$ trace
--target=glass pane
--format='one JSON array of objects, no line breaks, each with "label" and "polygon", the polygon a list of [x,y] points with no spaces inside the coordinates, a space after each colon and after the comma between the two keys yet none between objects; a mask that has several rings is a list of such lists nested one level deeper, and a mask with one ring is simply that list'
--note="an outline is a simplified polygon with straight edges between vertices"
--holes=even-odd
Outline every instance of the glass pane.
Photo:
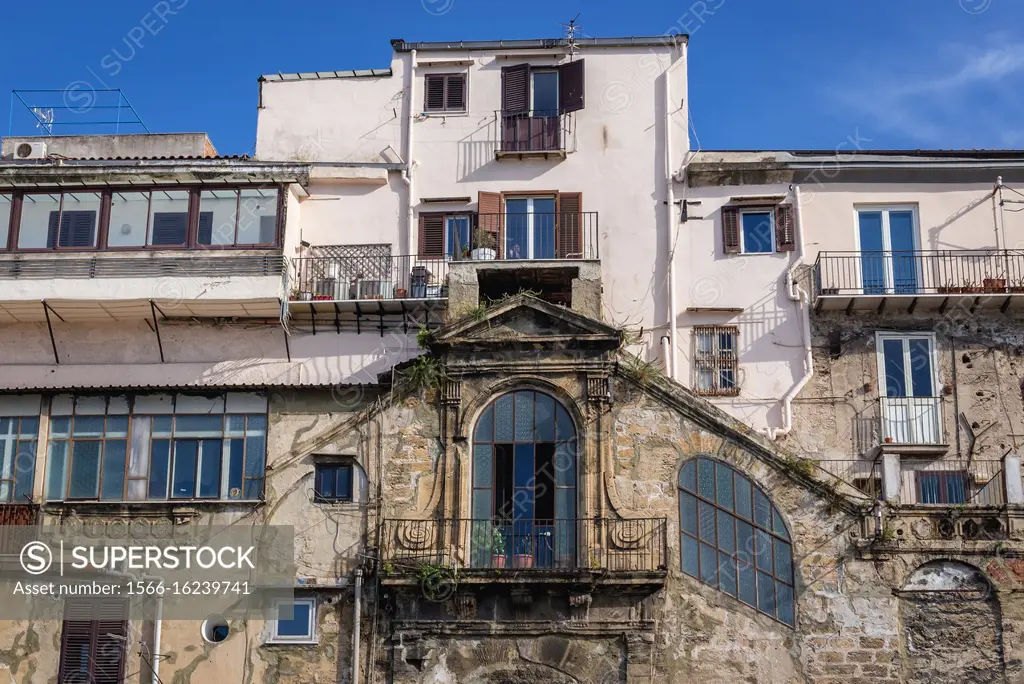
[{"label": "glass pane", "polygon": [[34,477],[37,441],[19,441],[17,452],[14,459],[15,480],[14,501],[31,500]]},{"label": "glass pane", "polygon": [[305,601],[288,604],[281,604],[279,616],[277,623],[277,635],[281,637],[298,638],[311,636],[309,628],[310,623],[311,605]]},{"label": "glass pane", "polygon": [[900,339],[883,339],[882,345],[883,353],[885,390],[888,397],[902,397],[907,396],[907,391],[904,352],[904,341]]},{"label": "glass pane", "polygon": [[720,510],[717,513],[718,548],[729,553],[735,553],[735,535],[734,524],[735,518],[727,513]]},{"label": "glass pane", "polygon": [[711,501],[715,501],[715,481],[714,464],[712,461],[701,458],[698,463],[698,492],[700,496]]},{"label": "glass pane", "polygon": [[153,436],[171,436],[173,427],[173,416],[154,416],[152,426]]},{"label": "glass pane", "polygon": [[533,116],[557,116],[559,111],[558,90],[558,71],[534,71],[532,75],[532,112]]},{"label": "glass pane", "polygon": [[774,532],[781,537],[788,540],[788,533],[784,522],[777,508],[773,507],[773,522]]},{"label": "glass pane", "polygon": [[353,496],[353,474],[354,470],[352,466],[342,466],[337,469],[337,474],[336,491],[339,498],[346,501],[352,500]]},{"label": "glass pane", "polygon": [[170,440],[153,440],[152,447],[152,452],[149,475],[149,499],[166,499],[168,495],[170,453]]},{"label": "glass pane", "polygon": [[555,403],[553,398],[547,395],[540,393],[536,393],[536,432],[535,439],[540,442],[548,442],[555,441]]},{"label": "glass pane", "polygon": [[100,459],[102,441],[75,441],[72,446],[71,472],[69,490],[69,498],[97,498],[99,491],[99,481]]},{"label": "glass pane", "polygon": [[733,510],[733,486],[732,469],[722,464],[716,464],[717,498],[718,505],[728,510]]},{"label": "glass pane", "polygon": [[473,487],[490,487],[493,483],[492,463],[493,457],[492,451],[493,447],[489,444],[485,445],[477,445],[474,449],[473,482]]},{"label": "glass pane", "polygon": [[254,244],[266,245],[274,243],[276,239],[277,225],[278,190],[274,188],[241,189],[241,209],[239,214],[237,244],[243,245]]},{"label": "glass pane", "polygon": [[513,395],[506,394],[496,400],[494,408],[495,414],[495,442],[509,442],[513,441]]},{"label": "glass pane", "polygon": [[734,479],[735,493],[735,510],[738,515],[749,520],[752,519],[752,498],[751,485],[750,481],[738,474]]},{"label": "glass pane", "polygon": [[227,432],[233,435],[244,435],[246,426],[246,417],[243,415],[227,415]]},{"label": "glass pane", "polygon": [[770,535],[760,530],[756,530],[756,565],[758,569],[768,572],[772,572],[772,541]]},{"label": "glass pane", "polygon": [[11,213],[12,199],[11,195],[7,194],[0,194],[0,250],[5,249],[7,245],[9,233]]},{"label": "glass pane", "polygon": [[530,222],[529,209],[529,200],[521,198],[508,198],[505,204],[506,209],[505,224],[505,258],[512,259],[524,259],[529,257],[529,226]]},{"label": "glass pane", "polygon": [[576,433],[573,421],[564,407],[560,404],[556,402],[556,421],[557,437],[558,441],[567,441],[576,439]]},{"label": "glass pane", "polygon": [[464,216],[451,216],[445,218],[445,256],[450,257],[457,257],[468,258],[471,252],[470,229],[469,218]]},{"label": "glass pane", "polygon": [[917,256],[914,252],[915,244],[913,220],[913,213],[909,211],[890,211],[889,216],[889,230],[891,256],[892,286],[895,293],[902,294],[914,294],[917,290]]},{"label": "glass pane", "polygon": [[882,213],[873,211],[867,212],[863,211],[858,214],[859,226],[860,248],[862,252],[861,263],[863,288],[865,294],[877,294],[885,291],[886,269],[882,231]]},{"label": "glass pane", "polygon": [[230,245],[235,244],[235,240],[238,194],[236,190],[201,191],[200,202],[200,228],[197,242],[201,245]]},{"label": "glass pane", "polygon": [[765,613],[774,617],[775,615],[775,594],[774,587],[775,583],[771,576],[761,572],[757,572],[757,605],[758,609]]},{"label": "glass pane", "polygon": [[167,246],[183,245],[187,242],[188,225],[189,191],[161,190],[152,192],[152,199],[150,207],[148,245]]},{"label": "glass pane", "polygon": [[576,443],[572,441],[569,442],[559,442],[556,446],[554,459],[555,475],[555,481],[556,485],[560,486],[575,487],[575,466],[576,460],[575,447]]},{"label": "glass pane", "polygon": [[[66,192],[63,196],[63,204],[60,216],[59,236],[56,243],[60,247],[96,247],[101,201],[100,193]],[[47,246],[53,247],[54,243],[52,231],[54,217],[51,214],[51,220]]]},{"label": "glass pane", "polygon": [[175,437],[190,436],[213,436],[220,437],[223,433],[223,415],[180,415],[175,417]]},{"label": "glass pane", "polygon": [[556,257],[555,242],[556,221],[555,210],[555,201],[553,197],[543,199],[535,199],[532,217],[532,232],[533,246],[532,259],[552,259]]},{"label": "glass pane", "polygon": [[773,229],[771,212],[741,212],[741,220],[743,247],[743,253],[769,253],[773,251],[773,240],[772,233]]},{"label": "glass pane", "polygon": [[755,523],[759,526],[769,530],[771,529],[771,518],[772,506],[764,493],[760,489],[754,488],[754,517]]},{"label": "glass pane", "polygon": [[197,440],[175,440],[174,447],[173,468],[171,498],[191,498],[195,496],[195,483],[199,444]]},{"label": "glass pane", "polygon": [[257,434],[265,434],[267,427],[267,416],[263,414],[248,414],[246,417],[247,421],[246,430],[246,434],[250,435]]},{"label": "glass pane", "polygon": [[478,421],[474,435],[474,441],[479,442],[489,442],[493,441],[494,432],[493,429],[493,421],[494,407],[488,407],[482,414]]},{"label": "glass pane", "polygon": [[244,474],[246,478],[263,478],[265,469],[266,443],[266,436],[258,435],[260,436],[250,436],[245,439],[245,461]]},{"label": "glass pane", "polygon": [[149,192],[126,192],[116,191],[112,193],[110,218],[107,242],[110,247],[141,247],[146,244],[148,219],[149,215]]},{"label": "glass pane", "polygon": [[909,340],[909,346],[911,369],[911,385],[913,396],[922,397],[933,397],[933,377],[931,361],[930,344],[929,339],[913,338]]},{"label": "glass pane", "polygon": [[102,437],[104,433],[105,421],[104,417],[89,417],[77,416],[72,423],[75,437]]},{"label": "glass pane", "polygon": [[220,440],[203,440],[201,444],[201,456],[199,468],[199,497],[210,498],[220,497],[220,482],[222,451],[222,444]]},{"label": "glass pane", "polygon": [[106,426],[105,428],[107,437],[116,437],[127,438],[128,432],[128,416],[118,416],[116,417],[108,417],[106,421]]},{"label": "glass pane", "polygon": [[251,500],[253,501],[260,500],[263,492],[263,477],[255,479],[246,479],[244,485],[243,498],[246,500]]},{"label": "glass pane", "polygon": [[129,477],[146,477],[148,473],[151,440],[150,431],[152,420],[151,416],[135,416],[132,421],[131,446],[129,460]]},{"label": "glass pane", "polygon": [[717,587],[717,554],[713,548],[704,544],[700,544],[700,579],[705,582]]},{"label": "glass pane", "polygon": [[68,435],[70,430],[71,418],[52,418],[50,422],[50,435],[51,437]]},{"label": "glass pane", "polygon": [[56,246],[56,240],[60,206],[60,194],[25,194],[23,199],[17,247],[21,249],[39,249]]},{"label": "glass pane", "polygon": [[20,419],[20,425],[18,433],[22,438],[28,438],[35,439],[38,435],[39,419],[24,417]]},{"label": "glass pane", "polygon": [[787,582],[792,582],[791,548],[789,544],[776,539],[773,541],[775,569],[774,574],[780,579]]},{"label": "glass pane", "polygon": [[718,556],[719,578],[719,585],[720,589],[729,595],[734,597],[737,595],[736,576],[736,560],[727,555],[720,552]]},{"label": "glass pane", "polygon": [[682,534],[681,553],[681,565],[683,572],[695,577],[699,577],[698,564],[698,540]]},{"label": "glass pane", "polygon": [[715,540],[716,519],[714,506],[701,501],[699,504],[699,535],[701,540],[714,544]]},{"label": "glass pane", "polygon": [[695,536],[698,534],[697,510],[697,499],[693,496],[684,492],[680,492],[680,519],[681,529]]},{"label": "glass pane", "polygon": [[737,554],[743,559],[752,563],[754,559],[756,548],[756,544],[754,534],[754,528],[749,524],[739,519],[736,526],[737,536]]},{"label": "glass pane", "polygon": [[12,493],[12,487],[10,481],[4,481],[0,483],[0,502],[6,503],[10,502]]},{"label": "glass pane", "polygon": [[756,604],[756,597],[755,572],[752,566],[743,562],[738,562],[738,593],[740,600],[752,606]]},{"label": "glass pane", "polygon": [[335,468],[331,467],[321,467],[316,472],[316,477],[315,490],[316,494],[325,499],[333,499],[336,493],[336,485]]},{"label": "glass pane", "polygon": [[127,487],[127,499],[130,501],[141,501],[147,499],[147,494],[148,484],[146,480],[140,479],[130,480],[129,479]]},{"label": "glass pane", "polygon": [[49,445],[47,461],[46,499],[51,500],[59,500],[64,498],[66,478],[67,474],[66,467],[66,456],[68,445],[67,441],[56,441],[52,440]]},{"label": "glass pane", "polygon": [[515,414],[515,441],[529,442],[534,440],[534,392],[517,392],[514,394]]},{"label": "glass pane", "polygon": [[575,489],[569,488],[557,488],[555,494],[555,515],[556,519],[566,521],[571,521],[575,519]]},{"label": "glass pane", "polygon": [[126,440],[107,440],[103,452],[102,482],[101,500],[122,500],[124,496],[124,488],[127,444]]},{"label": "glass pane", "polygon": [[795,625],[795,614],[793,588],[781,582],[776,581],[776,591],[778,619],[786,624],[793,626]]},{"label": "glass pane", "polygon": [[696,492],[696,461],[691,460],[684,464],[680,472],[680,486],[684,489],[690,492]]},{"label": "glass pane", "polygon": [[472,518],[475,520],[490,520],[492,516],[492,494],[490,489],[478,489],[473,491],[473,505]]}]

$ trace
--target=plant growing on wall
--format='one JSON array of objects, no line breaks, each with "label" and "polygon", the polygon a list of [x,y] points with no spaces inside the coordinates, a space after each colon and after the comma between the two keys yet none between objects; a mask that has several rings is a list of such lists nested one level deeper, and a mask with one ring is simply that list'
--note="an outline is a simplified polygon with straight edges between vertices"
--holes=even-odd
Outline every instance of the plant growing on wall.
[{"label": "plant growing on wall", "polygon": [[404,369],[398,372],[408,387],[413,390],[426,389],[436,389],[440,387],[443,381],[447,379],[447,372],[439,359],[425,355],[415,359]]}]

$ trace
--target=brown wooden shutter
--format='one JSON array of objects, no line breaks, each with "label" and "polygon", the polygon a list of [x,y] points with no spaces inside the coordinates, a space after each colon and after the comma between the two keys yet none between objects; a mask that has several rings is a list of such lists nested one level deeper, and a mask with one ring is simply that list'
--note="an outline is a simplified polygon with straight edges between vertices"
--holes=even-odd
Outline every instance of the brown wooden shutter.
[{"label": "brown wooden shutter", "polygon": [[444,258],[444,214],[421,213],[419,217],[419,256],[429,258]]},{"label": "brown wooden shutter", "polygon": [[724,253],[728,254],[740,252],[739,209],[735,207],[723,207],[721,210],[721,215],[723,246]]},{"label": "brown wooden shutter", "polygon": [[561,112],[572,112],[584,109],[585,77],[584,60],[579,60],[559,66],[559,99]]},{"label": "brown wooden shutter", "polygon": [[443,110],[445,107],[445,77],[440,75],[427,75],[425,79],[424,111],[432,111]]},{"label": "brown wooden shutter", "polygon": [[793,206],[789,204],[779,204],[775,210],[775,225],[776,251],[783,252],[794,251],[796,238],[795,233],[795,223],[793,211]]},{"label": "brown wooden shutter", "polygon": [[123,676],[127,643],[127,602],[114,600],[98,601],[68,600],[66,604],[62,631],[58,682],[89,682],[93,684],[121,684]]},{"label": "brown wooden shutter", "polygon": [[444,108],[448,111],[458,111],[466,109],[465,94],[465,88],[466,80],[464,75],[458,74],[446,76],[445,103]]},{"label": "brown wooden shutter", "polygon": [[530,67],[527,63],[514,66],[502,68],[502,114],[514,114],[528,112],[530,105]]},{"label": "brown wooden shutter", "polygon": [[[498,258],[501,258],[502,249],[503,219],[502,197],[500,193],[480,191],[478,195],[478,214],[477,218],[479,229],[489,234],[493,239]],[[474,247],[477,241],[473,239]]]},{"label": "brown wooden shutter", "polygon": [[556,258],[583,258],[582,221],[582,192],[568,192],[559,194],[557,199],[556,236]]}]

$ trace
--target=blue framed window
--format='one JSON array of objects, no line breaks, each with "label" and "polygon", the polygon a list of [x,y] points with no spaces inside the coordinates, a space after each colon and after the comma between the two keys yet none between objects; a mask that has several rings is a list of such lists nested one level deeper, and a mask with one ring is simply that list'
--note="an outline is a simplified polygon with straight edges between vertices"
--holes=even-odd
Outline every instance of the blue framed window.
[{"label": "blue framed window", "polygon": [[281,642],[311,642],[316,640],[315,620],[316,614],[316,600],[312,598],[305,598],[286,601],[281,601],[276,604],[278,617],[273,622],[272,641]]},{"label": "blue framed window", "polygon": [[740,211],[741,234],[742,236],[741,251],[748,254],[771,253],[775,252],[774,239],[774,212],[769,210]]},{"label": "blue framed window", "polygon": [[35,465],[35,459],[39,425],[39,417],[0,417],[0,503],[31,502]]},{"label": "blue framed window", "polygon": [[315,468],[315,483],[314,500],[318,503],[348,502],[353,500],[353,464],[317,464]]},{"label": "blue framed window", "polygon": [[468,216],[445,216],[445,256],[450,259],[454,258],[458,259],[467,256],[471,250],[470,220]]},{"label": "blue framed window", "polygon": [[920,504],[962,504],[967,501],[968,485],[968,473],[961,471],[940,471],[934,472],[922,471],[916,474]]}]

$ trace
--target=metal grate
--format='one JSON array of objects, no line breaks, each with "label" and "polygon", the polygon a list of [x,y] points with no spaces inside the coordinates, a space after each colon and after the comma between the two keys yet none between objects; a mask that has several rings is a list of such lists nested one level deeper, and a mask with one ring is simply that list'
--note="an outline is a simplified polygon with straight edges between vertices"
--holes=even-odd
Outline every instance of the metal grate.
[{"label": "metal grate", "polygon": [[361,245],[323,245],[310,247],[306,256],[314,258],[307,263],[313,270],[307,274],[312,280],[345,283],[359,281],[385,281],[391,277],[392,263],[391,259],[392,253],[390,244],[363,244]]},{"label": "metal grate", "polygon": [[0,260],[0,279],[109,278],[179,276],[185,275],[199,277],[242,276],[266,276],[283,274],[285,267],[285,257],[280,254],[272,254],[233,256],[215,256],[208,254],[200,256],[174,257],[126,258],[107,255],[80,258],[50,257],[37,257]]},{"label": "metal grate", "polygon": [[693,357],[693,389],[697,394],[705,396],[735,396],[739,394],[738,373],[738,328],[734,326],[694,326],[693,331],[694,350]]}]

